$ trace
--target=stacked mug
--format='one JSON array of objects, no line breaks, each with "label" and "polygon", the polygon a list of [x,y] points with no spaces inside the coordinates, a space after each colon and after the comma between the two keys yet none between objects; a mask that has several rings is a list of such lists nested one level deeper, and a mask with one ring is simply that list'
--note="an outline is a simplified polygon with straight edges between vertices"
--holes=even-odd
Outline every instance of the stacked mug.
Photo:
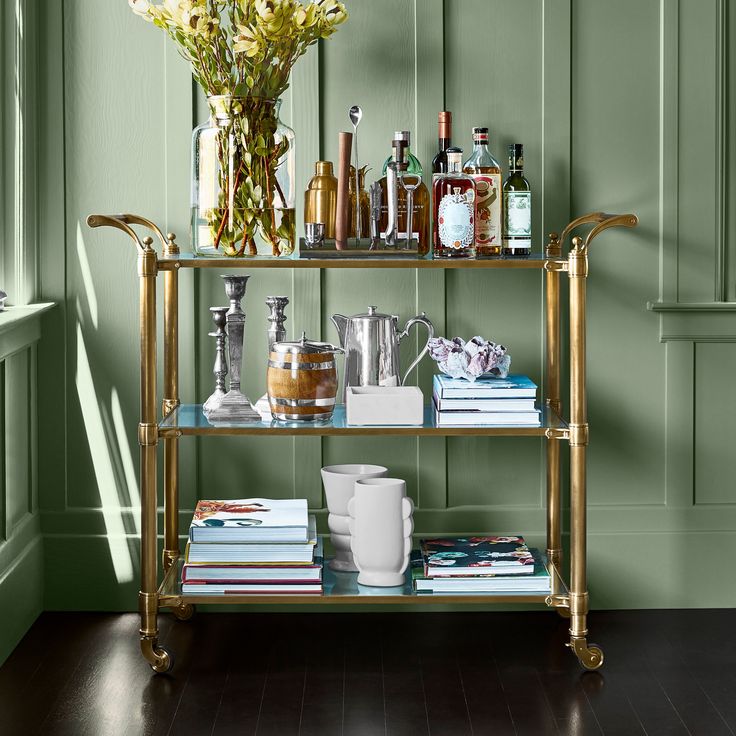
[{"label": "stacked mug", "polygon": [[404,480],[386,477],[389,469],[376,465],[355,464],[327,466],[321,470],[329,514],[328,521],[335,557],[330,563],[331,569],[338,571],[359,571],[358,583],[369,586],[390,587],[403,585],[412,544],[413,520],[413,503],[406,495],[406,484]]}]

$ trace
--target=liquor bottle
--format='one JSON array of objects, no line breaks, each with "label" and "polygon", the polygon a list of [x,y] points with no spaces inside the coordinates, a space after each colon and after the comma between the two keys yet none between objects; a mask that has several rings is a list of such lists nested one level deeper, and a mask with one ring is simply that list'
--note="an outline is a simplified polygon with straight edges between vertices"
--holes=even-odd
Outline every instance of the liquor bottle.
[{"label": "liquor bottle", "polygon": [[[410,152],[411,138],[410,131],[395,131],[393,140],[398,141],[402,141],[404,145],[408,173],[417,174],[423,177],[423,171],[420,161]],[[388,165],[393,159],[390,155],[384,162],[381,175],[386,176]]]},{"label": "liquor bottle", "polygon": [[476,220],[475,213],[476,183],[472,177],[462,173],[462,149],[452,147],[447,149],[448,172],[444,174],[436,174],[433,184],[434,258],[471,258],[475,256],[475,224]]},{"label": "liquor bottle", "polygon": [[504,218],[503,241],[503,255],[514,256],[528,256],[531,252],[531,189],[528,181],[523,174],[523,144],[510,144],[509,149],[509,175],[503,186],[503,204]]},{"label": "liquor bottle", "polygon": [[[392,142],[392,154],[386,166],[386,173],[379,181],[381,192],[381,211],[379,223],[379,230],[384,247],[406,250],[417,250],[419,255],[425,255],[429,252],[430,242],[429,228],[430,208],[430,197],[428,188],[421,179],[421,163],[414,157],[416,171],[411,172],[411,165],[407,159],[408,150],[406,132],[400,132]],[[402,185],[402,176],[407,186],[416,188],[412,193],[411,236],[412,243],[408,243],[406,235],[408,222],[407,211],[407,191]],[[390,189],[395,184],[395,198]]]},{"label": "liquor bottle", "polygon": [[365,189],[365,176],[370,167],[366,166],[361,167],[358,171],[359,198],[360,204],[360,234],[356,233],[357,226],[356,219],[356,174],[354,166],[350,166],[350,176],[348,181],[349,195],[349,226],[348,237],[354,238],[356,237],[365,238],[369,237],[370,221],[370,205],[368,193]]},{"label": "liquor bottle", "polygon": [[433,179],[436,174],[448,172],[447,158],[446,151],[451,145],[452,127],[452,113],[448,111],[441,111],[438,115],[438,152],[433,159],[432,164]]},{"label": "liquor bottle", "polygon": [[488,149],[488,127],[474,127],[473,132],[474,151],[463,167],[464,173],[472,176],[476,183],[476,255],[481,256],[491,256],[500,255],[502,235],[501,223],[502,197],[502,172],[500,166]]}]

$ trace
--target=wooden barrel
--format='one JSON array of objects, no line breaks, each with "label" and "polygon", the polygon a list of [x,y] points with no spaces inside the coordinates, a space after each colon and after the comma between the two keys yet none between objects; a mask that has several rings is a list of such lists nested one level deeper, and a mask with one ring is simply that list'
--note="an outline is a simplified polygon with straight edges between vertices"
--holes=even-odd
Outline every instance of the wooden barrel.
[{"label": "wooden barrel", "polygon": [[331,418],[335,405],[338,383],[334,352],[300,354],[271,352],[269,356],[267,375],[267,387],[269,403],[273,418],[281,420],[300,421],[327,420]]}]

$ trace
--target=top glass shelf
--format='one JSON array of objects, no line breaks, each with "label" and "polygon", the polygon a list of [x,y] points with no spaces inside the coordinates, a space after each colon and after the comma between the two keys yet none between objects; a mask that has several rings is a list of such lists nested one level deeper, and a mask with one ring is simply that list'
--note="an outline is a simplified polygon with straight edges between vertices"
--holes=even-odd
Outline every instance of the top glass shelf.
[{"label": "top glass shelf", "polygon": [[160,257],[158,261],[160,270],[171,270],[183,268],[216,268],[224,270],[235,269],[272,268],[375,268],[382,269],[391,268],[416,269],[420,268],[439,269],[542,269],[567,270],[567,259],[563,257],[545,257],[543,253],[536,253],[524,258],[506,258],[502,257],[469,259],[434,259],[430,257],[399,257],[389,254],[377,253],[369,257],[363,256],[344,256],[326,255],[335,251],[326,251],[324,257],[315,257],[301,258],[297,252],[289,256],[273,257],[246,257],[238,258],[197,256],[191,253],[182,253],[177,255]]}]

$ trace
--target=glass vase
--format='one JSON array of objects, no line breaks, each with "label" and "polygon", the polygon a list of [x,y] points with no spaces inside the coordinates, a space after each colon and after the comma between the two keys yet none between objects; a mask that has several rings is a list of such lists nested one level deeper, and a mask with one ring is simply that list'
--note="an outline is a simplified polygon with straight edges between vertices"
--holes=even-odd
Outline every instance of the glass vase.
[{"label": "glass vase", "polygon": [[194,251],[201,256],[284,256],[293,253],[295,241],[295,183],[294,132],[279,120],[280,101],[253,97],[217,96],[208,98],[210,119],[193,131],[192,160],[191,232]]}]

